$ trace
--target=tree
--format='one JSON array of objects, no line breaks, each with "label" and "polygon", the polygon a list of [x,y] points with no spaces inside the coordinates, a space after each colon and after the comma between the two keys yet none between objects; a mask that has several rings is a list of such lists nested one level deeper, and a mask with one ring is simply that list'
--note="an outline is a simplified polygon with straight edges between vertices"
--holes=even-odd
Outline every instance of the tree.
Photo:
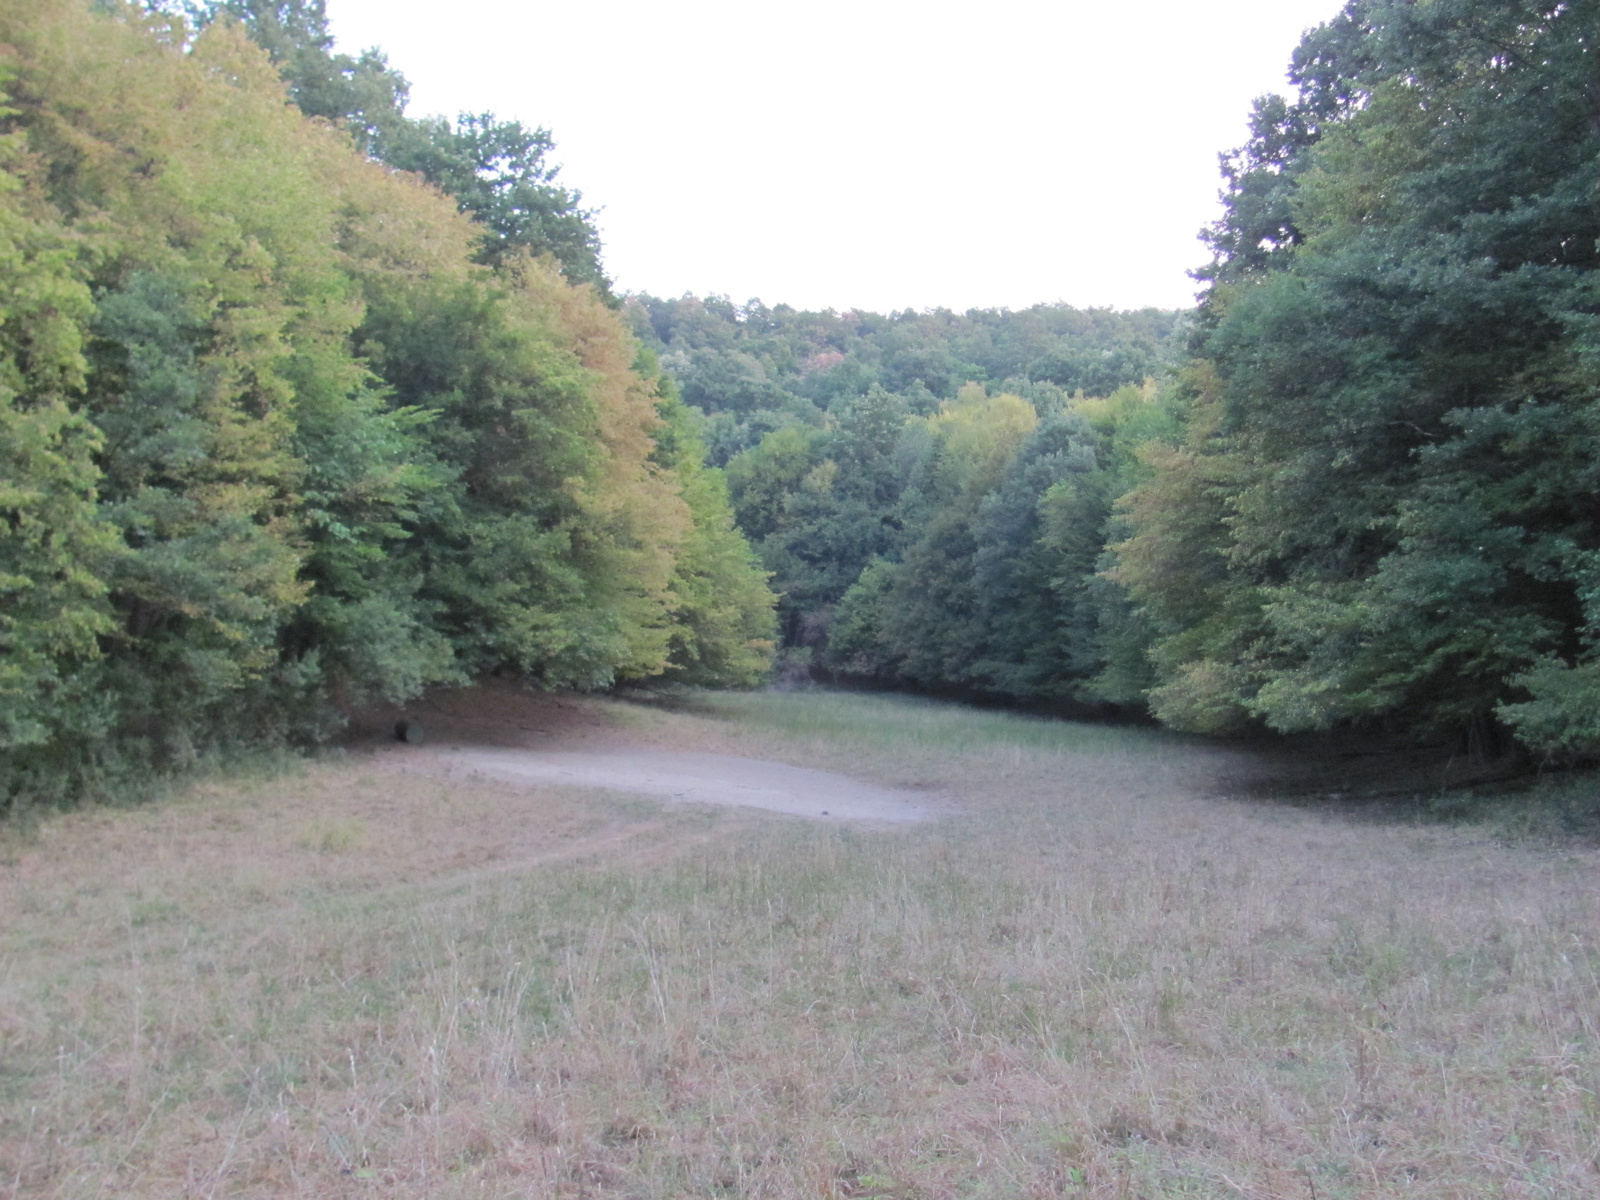
[{"label": "tree", "polygon": [[[1591,4],[1356,1],[1296,53],[1297,103],[1263,103],[1247,170],[1233,172],[1196,347],[1216,365],[1218,418],[1209,436],[1160,461],[1146,497],[1189,481],[1211,499],[1169,531],[1165,504],[1133,502],[1133,531],[1116,570],[1168,630],[1154,650],[1163,678],[1154,695],[1158,712],[1196,729],[1245,712],[1283,730],[1383,721],[1425,729],[1482,728],[1498,708],[1509,720],[1533,719],[1514,704],[1519,688],[1563,690],[1561,668],[1587,662],[1589,554],[1600,535],[1594,520],[1595,334],[1600,114]],[[1205,589],[1156,564],[1194,560],[1181,546],[1210,547]]]},{"label": "tree", "polygon": [[382,52],[370,48],[358,56],[338,53],[328,26],[325,0],[180,0],[166,3],[147,1],[147,8],[179,14],[201,29],[221,20],[239,21],[280,71],[295,105],[306,115],[343,123],[362,151],[382,156],[383,149],[404,127],[409,85],[404,76],[389,66]]},{"label": "tree", "polygon": [[971,684],[980,649],[989,631],[981,627],[979,590],[975,578],[975,563],[980,547],[975,534],[984,501],[1000,483],[1015,454],[1034,431],[1038,417],[1029,403],[1013,395],[988,396],[980,385],[970,385],[938,414],[928,420],[931,444],[901,504],[908,530],[906,549],[893,569],[891,586],[882,601],[878,627],[885,654],[898,676],[922,685]]},{"label": "tree", "polygon": [[187,0],[151,6],[182,13],[202,29],[222,19],[240,22],[281,72],[292,101],[307,115],[341,123],[362,151],[397,169],[416,172],[450,196],[484,228],[478,260],[493,266],[507,262],[520,250],[553,256],[571,282],[593,285],[611,303],[610,283],[603,271],[594,211],[582,209],[582,194],[555,182],[560,169],[545,160],[555,144],[549,130],[496,119],[492,113],[462,114],[454,121],[439,115],[414,120],[405,114],[410,85],[377,48],[355,56],[338,52],[328,26],[325,0]]},{"label": "tree", "polygon": [[909,412],[926,417],[972,380],[1046,403],[1058,402],[1077,389],[1102,396],[1165,369],[1178,331],[1178,313],[1158,311],[1077,310],[1065,305],[1037,305],[1021,311],[990,310],[874,313],[805,312],[753,300],[740,307],[720,297],[667,299],[636,295],[625,306],[637,335],[655,350],[687,402],[707,414],[711,461],[724,463],[784,424],[822,425],[824,414],[880,388],[903,399]]},{"label": "tree", "polygon": [[693,415],[678,397],[667,379],[660,380],[658,408],[664,421],[656,436],[656,460],[674,469],[691,516],[691,526],[676,564],[672,585],[676,621],[666,678],[707,686],[752,686],[769,675],[776,643],[775,596],[766,585],[766,575],[749,543],[735,525],[726,483],[721,472],[704,466],[705,451],[696,434]]},{"label": "tree", "polygon": [[418,172],[452,197],[486,229],[478,260],[492,266],[501,265],[520,250],[553,256],[570,282],[591,284],[609,298],[611,289],[600,262],[600,242],[592,211],[581,208],[582,194],[556,183],[560,168],[545,161],[555,145],[549,129],[528,129],[518,122],[497,120],[492,113],[462,114],[454,123],[437,116],[406,123],[381,145],[380,155],[390,166]]}]

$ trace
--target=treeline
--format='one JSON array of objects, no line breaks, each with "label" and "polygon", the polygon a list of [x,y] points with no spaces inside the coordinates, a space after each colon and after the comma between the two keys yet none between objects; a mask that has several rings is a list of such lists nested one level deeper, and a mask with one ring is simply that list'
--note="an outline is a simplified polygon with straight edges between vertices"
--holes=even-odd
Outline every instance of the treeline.
[{"label": "treeline", "polygon": [[[309,118],[293,103],[320,74],[328,88],[390,78],[333,57],[317,5],[287,4],[269,11],[306,18],[290,83],[257,43],[264,27],[215,18],[200,35],[161,10],[85,0],[0,0],[0,804],[88,792],[131,773],[169,770],[228,747],[326,737],[352,706],[499,669],[545,685],[590,687],[659,675],[715,684],[758,680],[770,663],[774,599],[732,518],[721,473],[705,468],[693,418],[610,304],[575,195],[523,177],[580,236],[562,242],[521,207],[498,226],[469,203],[372,159],[370,137],[402,138],[404,127]],[[493,209],[497,178],[474,168],[470,146],[455,185]],[[436,143],[506,128],[487,118],[481,127],[433,124]]]},{"label": "treeline", "polygon": [[628,297],[625,310],[638,337],[655,350],[687,402],[706,416],[706,438],[714,461],[721,464],[770,433],[797,424],[823,429],[835,404],[864,395],[875,386],[904,397],[909,412],[926,416],[968,383],[978,382],[1055,397],[1081,392],[1099,396],[1157,373],[1172,360],[1180,313],[1153,309],[1128,312],[1041,304],[1022,311],[988,310],[878,313],[798,311],[784,303],[769,307],[754,299],[741,307],[722,297],[663,299],[646,294]]},{"label": "treeline", "polygon": [[1299,98],[1257,103],[1251,141],[1227,163],[1228,209],[1210,237],[1215,251],[1193,348],[1200,362],[1180,390],[1187,410],[1185,437],[1143,454],[1150,475],[1121,504],[1128,527],[1110,570],[1153,624],[1151,709],[1177,727],[1222,731],[1252,720],[1286,731],[1371,724],[1492,734],[1499,722],[1540,752],[1600,750],[1600,352],[1600,4],[1522,0],[1357,0],[1298,47],[1290,73]]},{"label": "treeline", "polygon": [[1600,5],[1523,0],[1359,0],[1305,38],[1291,64],[1297,96],[1258,101],[1249,144],[1225,159],[1225,215],[1208,234],[1214,254],[1181,363],[1164,374],[1154,353],[1132,369],[1160,374],[1154,385],[1134,386],[1135,374],[1101,380],[981,357],[1009,318],[1093,319],[1119,331],[1096,350],[1108,362],[1144,321],[1152,351],[1161,343],[1150,315],[1064,313],[875,318],[879,328],[915,330],[940,321],[993,339],[941,343],[940,370],[899,372],[905,359],[766,331],[856,318],[640,300],[633,319],[649,324],[688,396],[712,414],[740,518],[784,593],[785,639],[833,670],[883,681],[970,688],[1016,697],[1141,705],[1170,726],[1193,731],[1375,729],[1465,733],[1483,745],[1506,729],[1543,754],[1600,752],[1600,68],[1594,43]]},{"label": "treeline", "polygon": [[[1173,311],[1118,312],[1042,304],[1023,311],[815,312],[691,297],[668,301],[646,295],[628,298],[624,311],[703,418],[714,457],[724,460],[738,520],[772,574],[790,661],[844,676],[1064,703],[1139,705],[1149,672],[1121,627],[1129,617],[1116,589],[1094,578],[1101,543],[1083,544],[1083,526],[1099,539],[1115,495],[1126,489],[1132,444],[1174,426],[1151,381],[1168,372],[1182,346],[1183,318]],[[1113,684],[1106,670],[1113,640],[1131,647],[1114,653],[1126,678]]]},{"label": "treeline", "polygon": [[206,4],[0,0],[0,801],[75,794],[242,745],[326,737],[353,706],[500,669],[552,687],[665,677],[718,685],[764,678],[779,628],[792,659],[847,677],[1052,703],[1139,709],[1188,731],[1382,729],[1514,736],[1542,754],[1600,753],[1600,8],[1595,0],[1355,0],[1295,52],[1295,97],[1259,101],[1249,143],[1224,161],[1225,199],[1197,313],[1081,311],[841,313],[611,293],[592,219],[547,162],[550,134],[485,114],[413,120],[404,81],[378,54],[337,54],[319,0],[210,0]]}]

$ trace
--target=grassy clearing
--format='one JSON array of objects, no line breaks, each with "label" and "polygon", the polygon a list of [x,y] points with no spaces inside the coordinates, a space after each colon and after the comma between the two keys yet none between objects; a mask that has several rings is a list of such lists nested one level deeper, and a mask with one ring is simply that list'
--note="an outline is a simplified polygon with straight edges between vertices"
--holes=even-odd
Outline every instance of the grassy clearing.
[{"label": "grassy clearing", "polygon": [[1065,725],[884,697],[797,693],[705,698],[687,712],[592,702],[585,718],[613,740],[774,756],[925,789],[952,814],[940,822],[896,830],[826,826],[749,812],[665,808],[636,798],[443,781],[409,769],[401,751],[198,788],[148,809],[75,813],[11,838],[0,880],[0,1194],[20,1196],[749,1197],[1580,1197],[1599,1191],[1600,892],[1592,850],[1549,842],[1511,844],[1477,826],[1367,821],[1214,794],[1248,765],[1232,754],[1146,731]]},{"label": "grassy clearing", "polygon": [[896,753],[966,753],[999,747],[1063,753],[1152,753],[1158,749],[1191,741],[1159,730],[1052,720],[1030,715],[951,704],[936,700],[888,694],[854,693],[817,688],[785,692],[705,693],[691,706],[706,713],[736,720],[744,731],[778,732],[788,744],[821,742],[827,752],[863,750]]}]

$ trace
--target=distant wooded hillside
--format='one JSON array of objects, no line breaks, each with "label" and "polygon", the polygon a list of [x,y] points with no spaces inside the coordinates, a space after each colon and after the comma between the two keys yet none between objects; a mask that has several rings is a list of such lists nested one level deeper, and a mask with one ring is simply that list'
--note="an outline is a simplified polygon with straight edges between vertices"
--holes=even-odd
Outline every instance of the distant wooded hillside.
[{"label": "distant wooded hillside", "polygon": [[1100,397],[1161,372],[1175,360],[1181,314],[1156,308],[1130,312],[1041,304],[1022,311],[988,310],[879,313],[799,311],[781,303],[770,308],[755,300],[739,307],[722,297],[663,299],[645,294],[628,297],[625,311],[637,336],[655,350],[686,401],[707,416],[707,439],[718,464],[755,445],[765,434],[796,423],[822,428],[834,404],[863,396],[875,387],[903,396],[909,412],[927,415],[969,383],[993,384],[1055,402],[1079,392]]},{"label": "distant wooded hillside", "polygon": [[1176,426],[1157,384],[1180,360],[1184,322],[1179,312],[1088,310],[1045,304],[1021,311],[819,313],[712,299],[629,297],[623,310],[704,419],[714,456],[724,457],[739,522],[772,572],[791,659],[849,676],[1063,702],[1138,704],[1148,672],[1131,642],[1118,684],[1104,680],[1106,627],[1129,620],[1117,588],[1094,579],[1112,499],[1128,486],[1128,442]]}]

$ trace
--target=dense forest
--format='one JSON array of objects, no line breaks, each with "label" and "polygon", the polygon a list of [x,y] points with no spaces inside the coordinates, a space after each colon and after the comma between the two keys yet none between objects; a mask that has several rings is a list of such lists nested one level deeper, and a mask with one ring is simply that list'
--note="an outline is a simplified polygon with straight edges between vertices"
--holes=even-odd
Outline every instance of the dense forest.
[{"label": "dense forest", "polygon": [[[821,666],[842,676],[984,693],[1069,706],[1105,702],[1137,708],[1148,680],[1140,617],[1100,572],[1115,499],[1133,480],[1131,447],[1178,428],[1156,385],[1124,386],[1105,399],[1029,397],[972,383],[933,414],[907,422],[887,437],[895,404],[888,392],[871,393],[843,414],[839,431],[856,444],[798,478],[798,502],[788,501],[761,546],[781,580],[795,581],[785,600],[801,599],[797,640]],[[775,439],[729,465],[741,517],[757,522],[762,505],[772,509],[770,481],[783,467],[781,441]]]},{"label": "dense forest", "polygon": [[744,686],[766,678],[778,644],[788,671],[1149,716],[1190,732],[1384,730],[1517,742],[1546,757],[1600,753],[1600,7],[1595,0],[1356,0],[1301,42],[1290,67],[1294,95],[1257,101],[1248,144],[1223,157],[1224,201],[1196,311],[801,312],[781,304],[614,294],[591,213],[550,163],[550,132],[486,114],[410,117],[406,81],[377,52],[339,53],[318,0],[0,0],[0,803],[89,793],[247,745],[325,739],[355,706],[499,671],[551,688],[653,679]]},{"label": "dense forest", "polygon": [[1174,387],[1184,411],[1184,436],[1141,451],[1142,480],[1118,503],[1122,522],[1107,569],[1151,625],[1152,712],[1179,728],[1222,731],[1255,720],[1282,731],[1368,725],[1491,733],[1498,721],[1543,753],[1600,750],[1600,509],[1600,73],[1597,4],[1446,0],[1423,4],[1358,0],[1302,41],[1291,66],[1298,99],[1264,98],[1253,111],[1251,141],[1226,163],[1227,211],[1208,238],[1214,250],[1187,369]]},{"label": "dense forest", "polygon": [[[332,54],[318,5],[201,12],[203,31],[164,11],[72,0],[2,0],[0,169],[0,799],[87,794],[248,745],[325,738],[353,706],[502,670],[545,686],[593,687],[658,676],[716,684],[750,683],[766,674],[772,651],[773,601],[685,407],[622,321],[597,269],[592,225],[539,159],[549,138],[493,121],[405,123],[402,83],[370,55],[355,63]],[[378,141],[437,158],[453,192],[372,153]]]},{"label": "dense forest", "polygon": [[779,593],[788,669],[1057,703],[1140,702],[1136,682],[1109,696],[1109,679],[1090,687],[1118,601],[1115,591],[1094,580],[1102,530],[1124,475],[1127,441],[1166,429],[1153,380],[1167,374],[1182,346],[1180,314],[1153,310],[1127,313],[1041,305],[1020,312],[812,313],[711,299],[635,297],[624,310],[703,420],[714,458],[724,464],[740,527],[759,548]]},{"label": "dense forest", "polygon": [[1542,755],[1600,751],[1600,208],[1600,5],[1519,0],[1359,0],[1305,37],[1290,66],[1296,98],[1263,97],[1252,111],[1250,143],[1224,158],[1225,214],[1211,230],[1199,309],[1169,345],[1170,314],[1027,312],[842,317],[639,297],[627,309],[690,401],[704,409],[740,518],[782,591],[786,643],[839,676],[1146,711],[1186,731],[1377,729],[1456,735],[1490,749],[1505,729]]},{"label": "dense forest", "polygon": [[1180,313],[1152,309],[1122,312],[1040,304],[1024,311],[990,310],[877,313],[800,312],[781,304],[769,308],[756,299],[740,307],[720,297],[661,299],[647,294],[627,297],[625,311],[637,336],[655,351],[686,401],[705,415],[706,438],[717,465],[756,445],[766,434],[795,425],[825,428],[832,405],[860,397],[876,387],[903,397],[909,415],[929,415],[967,384],[977,382],[1026,393],[1054,404],[1073,394],[1100,396],[1165,372],[1181,350]]}]

